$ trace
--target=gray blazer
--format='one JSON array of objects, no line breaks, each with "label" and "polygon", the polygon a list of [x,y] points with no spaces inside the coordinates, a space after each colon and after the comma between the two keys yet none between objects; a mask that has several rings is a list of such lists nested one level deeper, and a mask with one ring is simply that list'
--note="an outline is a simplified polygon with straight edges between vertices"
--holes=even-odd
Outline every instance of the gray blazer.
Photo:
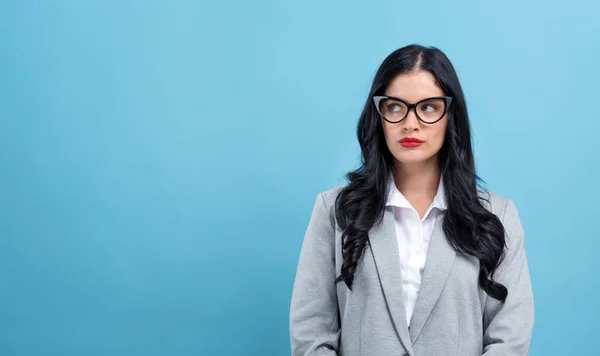
[{"label": "gray blazer", "polygon": [[370,241],[356,270],[352,291],[342,282],[335,284],[334,279],[342,273],[341,232],[334,217],[334,203],[341,186],[320,194],[317,197],[301,248],[290,306],[290,336],[293,356],[360,356],[444,356],[448,355],[465,356],[515,356],[528,354],[534,319],[534,304],[522,229],[517,210],[512,200],[490,193],[483,205],[501,219],[507,234],[506,255],[494,274],[494,279],[508,288],[508,297],[504,304],[489,296],[478,286],[479,264],[477,259],[457,254],[448,243],[442,228],[443,213],[436,221],[428,252],[420,291],[409,327],[407,326],[402,292],[394,219],[391,207],[386,207],[383,220],[369,231]]}]

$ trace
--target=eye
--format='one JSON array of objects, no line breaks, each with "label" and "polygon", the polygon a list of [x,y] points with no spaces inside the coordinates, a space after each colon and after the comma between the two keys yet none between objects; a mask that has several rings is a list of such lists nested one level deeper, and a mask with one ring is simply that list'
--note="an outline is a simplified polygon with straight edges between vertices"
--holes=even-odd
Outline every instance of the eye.
[{"label": "eye", "polygon": [[396,112],[401,110],[401,109],[400,105],[396,104],[391,104],[388,106],[388,110],[391,112]]},{"label": "eye", "polygon": [[422,110],[425,112],[433,112],[437,111],[437,107],[434,105],[429,103],[422,106]]}]

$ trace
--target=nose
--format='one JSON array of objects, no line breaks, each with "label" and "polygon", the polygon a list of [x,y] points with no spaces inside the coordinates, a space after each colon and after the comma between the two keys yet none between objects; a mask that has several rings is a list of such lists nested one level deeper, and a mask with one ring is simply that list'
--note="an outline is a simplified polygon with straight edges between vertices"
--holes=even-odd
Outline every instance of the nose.
[{"label": "nose", "polygon": [[420,124],[419,119],[418,119],[414,110],[409,110],[407,117],[403,120],[402,125],[403,130],[407,132],[411,132],[419,129]]}]

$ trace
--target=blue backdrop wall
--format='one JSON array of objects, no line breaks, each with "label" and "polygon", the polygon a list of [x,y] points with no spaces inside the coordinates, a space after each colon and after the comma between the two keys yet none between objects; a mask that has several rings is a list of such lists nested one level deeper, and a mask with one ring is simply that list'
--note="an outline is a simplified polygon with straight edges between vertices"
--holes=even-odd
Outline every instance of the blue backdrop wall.
[{"label": "blue backdrop wall", "polygon": [[359,151],[355,136],[356,122],[378,64],[393,50],[412,42],[442,48],[454,63],[465,90],[472,119],[477,165],[488,189],[515,200],[523,222],[536,302],[536,323],[530,355],[597,354],[600,287],[597,228],[600,156],[598,96],[600,43],[599,2],[591,0],[555,1],[430,1],[425,3],[397,1],[72,1],[44,1],[0,2],[0,354],[9,356],[42,355],[289,355],[288,310],[297,258],[316,194],[344,183],[343,174],[357,166]]}]

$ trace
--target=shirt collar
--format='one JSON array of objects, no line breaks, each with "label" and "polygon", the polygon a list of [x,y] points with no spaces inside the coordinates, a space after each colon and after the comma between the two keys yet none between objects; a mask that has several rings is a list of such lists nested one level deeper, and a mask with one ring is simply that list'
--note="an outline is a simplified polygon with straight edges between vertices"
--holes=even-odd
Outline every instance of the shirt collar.
[{"label": "shirt collar", "polygon": [[[388,177],[388,186],[389,186],[387,199],[386,206],[394,206],[399,207],[412,208],[412,206],[404,196],[397,188],[395,184],[393,175],[390,170]],[[437,208],[441,210],[447,210],[447,205],[443,180],[443,174],[439,181],[438,189],[433,201],[432,206],[433,208]]]}]

